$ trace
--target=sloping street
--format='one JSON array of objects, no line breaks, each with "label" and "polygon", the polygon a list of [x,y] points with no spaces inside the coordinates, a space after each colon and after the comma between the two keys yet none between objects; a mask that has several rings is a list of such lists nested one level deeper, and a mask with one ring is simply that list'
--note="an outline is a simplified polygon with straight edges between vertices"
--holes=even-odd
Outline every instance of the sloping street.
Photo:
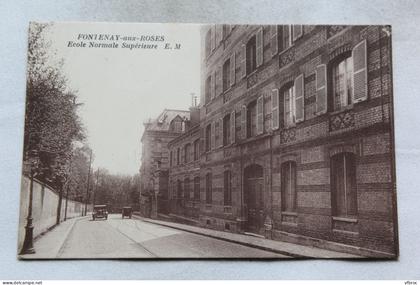
[{"label": "sloping street", "polygon": [[[90,217],[76,221],[58,252],[56,258],[174,258],[212,258],[223,257],[256,258],[260,257],[271,258],[285,258],[287,256],[268,251],[261,250],[221,240],[187,232],[149,223],[134,219],[122,219],[121,215],[113,214],[108,216],[108,220],[97,220],[93,221]],[[39,256],[43,249],[36,245],[42,243],[42,239],[48,239],[48,235],[54,234],[54,230],[40,238],[35,244],[38,253],[33,256],[25,256],[28,258]]]}]

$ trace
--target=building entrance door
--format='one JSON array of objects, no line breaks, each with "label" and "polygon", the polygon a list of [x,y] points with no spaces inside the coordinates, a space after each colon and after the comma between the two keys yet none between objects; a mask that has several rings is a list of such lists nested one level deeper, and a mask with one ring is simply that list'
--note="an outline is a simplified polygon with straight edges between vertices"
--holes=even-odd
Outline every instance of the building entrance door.
[{"label": "building entrance door", "polygon": [[246,168],[244,172],[244,200],[246,213],[247,217],[247,221],[245,226],[245,230],[251,232],[259,234],[263,226],[264,222],[264,200],[263,191],[264,187],[263,170],[262,166],[256,165],[251,165]]}]

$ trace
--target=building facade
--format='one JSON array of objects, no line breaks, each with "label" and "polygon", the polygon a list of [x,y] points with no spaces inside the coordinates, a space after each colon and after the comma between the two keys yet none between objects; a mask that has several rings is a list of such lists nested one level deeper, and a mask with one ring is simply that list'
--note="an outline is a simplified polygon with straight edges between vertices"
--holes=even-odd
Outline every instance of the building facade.
[{"label": "building facade", "polygon": [[148,217],[157,217],[157,212],[165,212],[168,207],[168,182],[169,158],[168,143],[175,138],[182,134],[185,130],[186,125],[190,117],[190,111],[165,109],[156,119],[151,119],[144,124],[144,131],[141,138],[142,150],[140,173],[141,186],[140,187],[140,210],[142,215]]},{"label": "building facade", "polygon": [[[396,208],[392,97],[391,42],[389,26],[315,26],[287,25],[281,26],[213,25],[202,28],[202,86],[199,125],[169,143],[172,158],[180,156],[169,168],[171,211],[196,221],[198,225],[218,230],[261,235],[268,238],[313,245],[373,256],[397,256],[398,250]],[[193,151],[185,145],[192,145],[199,138],[199,158],[190,161],[182,157]]]}]

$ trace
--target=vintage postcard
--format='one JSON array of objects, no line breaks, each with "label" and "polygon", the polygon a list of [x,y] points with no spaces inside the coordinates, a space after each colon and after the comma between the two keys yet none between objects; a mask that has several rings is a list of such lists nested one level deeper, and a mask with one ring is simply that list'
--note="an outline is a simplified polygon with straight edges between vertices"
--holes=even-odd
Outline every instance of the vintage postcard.
[{"label": "vintage postcard", "polygon": [[26,106],[18,248],[20,259],[173,258],[377,258],[394,259],[398,257],[398,237],[396,197],[392,67],[392,35],[390,26],[296,25],[160,24],[99,23],[33,23],[29,26]]}]

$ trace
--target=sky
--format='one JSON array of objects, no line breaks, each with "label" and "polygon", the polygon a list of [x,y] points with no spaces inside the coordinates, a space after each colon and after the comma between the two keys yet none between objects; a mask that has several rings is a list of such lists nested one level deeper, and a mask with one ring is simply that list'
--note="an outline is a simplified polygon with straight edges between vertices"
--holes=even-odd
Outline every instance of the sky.
[{"label": "sky", "polygon": [[[56,53],[54,57],[64,59],[63,72],[68,79],[69,88],[77,91],[77,103],[83,103],[79,110],[79,114],[86,129],[88,145],[92,148],[94,156],[93,167],[107,168],[110,173],[131,175],[139,172],[141,157],[141,136],[144,130],[143,123],[149,118],[155,118],[165,109],[187,109],[191,104],[191,93],[195,93],[200,98],[200,25],[164,24],[88,23],[54,23],[50,29],[48,37],[51,41],[51,51]],[[122,41],[118,41],[120,48],[88,48],[90,40],[85,40],[87,47],[69,47],[69,41],[79,44],[78,38],[87,35],[99,35],[101,34],[127,36],[157,35],[164,36],[164,43],[156,42],[160,46],[157,50],[121,48]],[[173,46],[177,43],[182,44],[180,49],[164,50],[165,42]],[[113,41],[95,41],[102,43],[109,43]],[[143,42],[149,44],[153,42]]]}]

